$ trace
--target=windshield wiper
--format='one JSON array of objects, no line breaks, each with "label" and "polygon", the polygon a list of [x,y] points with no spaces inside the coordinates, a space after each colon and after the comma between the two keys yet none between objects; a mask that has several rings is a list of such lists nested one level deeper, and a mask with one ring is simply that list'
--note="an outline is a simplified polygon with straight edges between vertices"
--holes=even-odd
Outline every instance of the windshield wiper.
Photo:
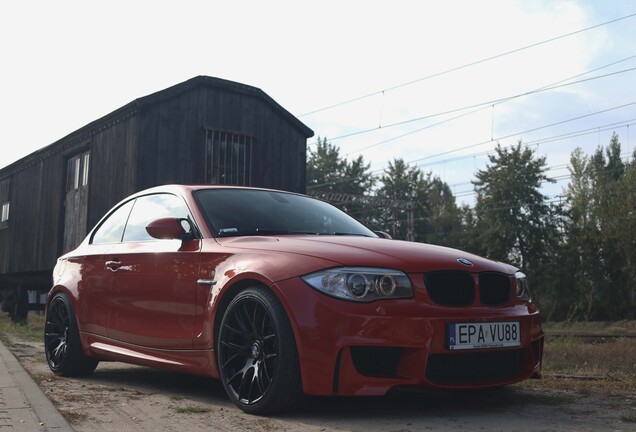
[{"label": "windshield wiper", "polygon": [[257,228],[255,231],[256,234],[273,235],[317,235],[320,234],[316,232],[298,231],[293,231],[285,230],[271,229]]},{"label": "windshield wiper", "polygon": [[339,232],[330,232],[328,233],[320,233],[320,235],[324,235],[343,236],[353,236],[370,237],[370,236],[365,234],[359,233]]}]

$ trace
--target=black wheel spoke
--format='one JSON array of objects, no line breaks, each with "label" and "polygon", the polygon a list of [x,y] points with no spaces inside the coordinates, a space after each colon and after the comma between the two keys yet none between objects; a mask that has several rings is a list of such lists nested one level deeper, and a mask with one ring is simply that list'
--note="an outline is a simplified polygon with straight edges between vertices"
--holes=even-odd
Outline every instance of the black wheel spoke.
[{"label": "black wheel spoke", "polygon": [[67,349],[67,334],[69,330],[69,314],[64,302],[61,298],[57,298],[52,301],[46,322],[45,331],[45,345],[49,359],[53,367],[60,367],[66,357]]},{"label": "black wheel spoke", "polygon": [[225,363],[220,367],[223,369],[224,369],[231,363],[235,360],[238,359],[241,354],[241,352],[238,352],[225,361]]},{"label": "black wheel spoke", "polygon": [[242,345],[239,345],[233,342],[227,341],[222,341],[221,343],[225,346],[235,351],[241,352],[246,351],[246,347]]},{"label": "black wheel spoke", "polygon": [[57,293],[50,301],[47,308],[44,335],[45,354],[50,368],[55,374],[66,376],[85,376],[93,372],[98,363],[97,359],[86,356],[83,352],[79,331],[73,310],[73,306],[67,295],[63,293]]},{"label": "black wheel spoke", "polygon": [[277,338],[272,325],[272,319],[268,310],[262,303],[250,298],[246,298],[233,304],[227,312],[221,328],[220,340],[220,366],[222,375],[226,377],[225,382],[233,396],[242,403],[249,405],[257,403],[267,392],[271,383],[276,360],[276,355],[272,342]]},{"label": "black wheel spoke", "polygon": [[[257,337],[257,332],[255,326],[254,320],[253,319],[253,315],[248,309],[248,305],[246,302],[243,306],[244,314],[246,320],[247,326],[251,335],[251,337]],[[254,311],[256,310],[256,306],[254,306]]]},{"label": "black wheel spoke", "polygon": [[240,409],[253,414],[269,414],[283,411],[293,405],[302,393],[301,379],[293,332],[286,312],[276,295],[265,287],[258,286],[246,288],[237,294],[229,303],[222,316],[215,345],[220,376],[226,391],[230,397]]},{"label": "black wheel spoke", "polygon": [[265,389],[269,388],[270,379],[264,376],[264,368],[265,362],[261,362],[256,374],[256,381],[258,389],[261,394],[265,392]]},{"label": "black wheel spoke", "polygon": [[248,340],[248,336],[246,335],[244,331],[240,330],[235,328],[229,324],[225,324],[224,327],[226,329],[245,340]]}]

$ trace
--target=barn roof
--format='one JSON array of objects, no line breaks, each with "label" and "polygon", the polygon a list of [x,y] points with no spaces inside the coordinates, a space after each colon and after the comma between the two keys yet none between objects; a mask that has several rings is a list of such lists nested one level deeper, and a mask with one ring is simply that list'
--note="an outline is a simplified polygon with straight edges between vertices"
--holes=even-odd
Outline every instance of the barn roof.
[{"label": "barn roof", "polygon": [[5,167],[0,169],[0,177],[5,177],[21,170],[47,156],[52,152],[62,151],[80,141],[85,140],[94,132],[107,128],[120,121],[135,115],[140,109],[178,96],[199,87],[209,87],[246,95],[260,99],[271,106],[273,110],[286,119],[308,138],[314,135],[313,131],[259,88],[228,80],[201,75],[143,97],[138,98],[102,117],[70,133],[64,137],[20,159]]}]

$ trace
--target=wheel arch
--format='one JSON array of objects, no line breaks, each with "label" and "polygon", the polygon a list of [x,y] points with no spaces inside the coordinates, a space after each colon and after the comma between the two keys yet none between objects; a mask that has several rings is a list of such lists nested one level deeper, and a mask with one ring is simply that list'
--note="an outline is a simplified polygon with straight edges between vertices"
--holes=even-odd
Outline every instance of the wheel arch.
[{"label": "wheel arch", "polygon": [[48,306],[51,301],[56,295],[60,293],[65,294],[73,306],[74,312],[77,318],[78,312],[78,308],[77,297],[75,292],[64,285],[56,284],[49,291],[47,295],[45,306],[45,310],[48,310]]},{"label": "wheel arch", "polygon": [[[224,314],[227,308],[234,298],[242,291],[250,287],[259,286],[273,293],[281,304],[286,314],[290,324],[294,338],[294,342],[298,353],[299,345],[298,329],[294,318],[295,314],[291,311],[288,303],[280,291],[276,289],[275,284],[269,285],[258,279],[254,278],[247,278],[240,280],[225,288],[216,308],[214,312],[212,341],[215,353],[217,352],[218,336],[219,328]],[[219,370],[218,360],[218,356],[215,354],[214,358],[217,370]],[[300,361],[300,354],[299,357],[299,367],[301,371],[301,378],[303,366]]]}]

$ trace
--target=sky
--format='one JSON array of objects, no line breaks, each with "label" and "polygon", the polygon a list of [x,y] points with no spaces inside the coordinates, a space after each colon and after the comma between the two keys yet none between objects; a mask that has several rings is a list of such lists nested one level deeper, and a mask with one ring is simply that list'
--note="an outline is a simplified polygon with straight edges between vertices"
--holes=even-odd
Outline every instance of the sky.
[{"label": "sky", "polygon": [[26,1],[0,3],[0,169],[134,100],[202,74],[257,86],[311,128],[316,135],[308,140],[308,148],[315,148],[317,137],[326,137],[349,160],[362,155],[379,176],[393,158],[400,158],[448,182],[460,203],[474,203],[473,175],[488,166],[488,158],[497,144],[507,148],[520,140],[547,159],[548,175],[559,181],[543,189],[550,200],[558,200],[567,184],[570,153],[579,146],[587,155],[608,144],[613,132],[618,133],[626,160],[636,147],[636,0],[457,1],[399,0],[383,1],[189,1]]}]

